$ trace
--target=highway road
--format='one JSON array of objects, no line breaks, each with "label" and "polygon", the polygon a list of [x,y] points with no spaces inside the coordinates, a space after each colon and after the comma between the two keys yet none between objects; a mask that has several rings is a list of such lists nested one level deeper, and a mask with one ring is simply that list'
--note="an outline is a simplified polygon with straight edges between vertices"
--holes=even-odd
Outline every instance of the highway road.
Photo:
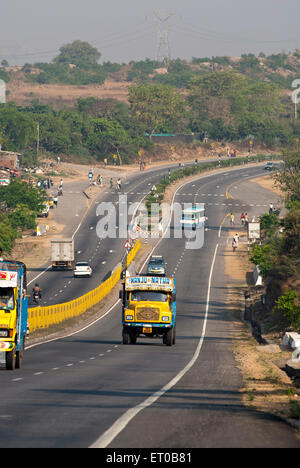
[{"label": "highway road", "polygon": [[[176,194],[175,201],[188,202],[205,202],[208,219],[204,247],[197,250],[186,249],[184,239],[161,239],[155,252],[163,255],[168,264],[168,274],[177,278],[177,341],[175,346],[165,347],[160,340],[141,339],[134,345],[121,345],[121,307],[119,301],[106,315],[91,326],[69,337],[33,347],[26,351],[23,368],[12,373],[1,369],[0,447],[117,447],[132,448],[247,447],[300,447],[300,443],[292,429],[276,418],[244,406],[241,399],[242,378],[235,361],[232,349],[232,332],[227,305],[227,279],[224,267],[223,255],[229,227],[226,215],[230,210],[239,216],[242,211],[248,211],[249,217],[266,212],[270,201],[277,203],[277,197],[264,189],[254,190],[249,179],[264,173],[262,167],[252,166],[202,177],[181,187]],[[155,179],[155,173],[142,175],[152,183]],[[131,190],[134,202],[138,191],[142,194],[138,184],[135,190]],[[225,197],[229,190],[236,190],[234,199]],[[89,229],[89,219],[87,215],[85,229]],[[103,257],[99,251],[99,262]],[[143,180],[144,188],[148,182]]]},{"label": "highway road", "polygon": [[[115,189],[106,188],[93,202],[89,202],[83,193],[90,184],[81,180],[78,184],[71,183],[71,189],[64,188],[64,209],[60,208],[58,212],[58,222],[64,222],[63,218],[67,209],[72,215],[68,217],[71,221],[64,232],[64,238],[74,237],[76,261],[88,261],[93,269],[93,278],[73,278],[72,271],[54,271],[46,264],[38,271],[29,271],[29,284],[31,288],[37,280],[43,292],[41,305],[51,305],[69,301],[86,293],[96,287],[110,275],[112,270],[121,259],[125,252],[124,245],[126,239],[119,239],[118,233],[119,208],[118,203],[120,195],[127,195],[128,210],[132,204],[138,203],[148,195],[153,185],[159,182],[163,176],[178,169],[178,165],[170,165],[136,173],[122,178],[122,188],[120,192]],[[116,219],[117,223],[116,238],[99,238],[96,231],[99,220],[97,213],[98,204],[112,202],[116,208]],[[84,199],[84,204],[80,199],[80,206],[76,206],[80,197]],[[31,299],[30,307],[36,306]],[[60,205],[62,200],[58,199]]]}]

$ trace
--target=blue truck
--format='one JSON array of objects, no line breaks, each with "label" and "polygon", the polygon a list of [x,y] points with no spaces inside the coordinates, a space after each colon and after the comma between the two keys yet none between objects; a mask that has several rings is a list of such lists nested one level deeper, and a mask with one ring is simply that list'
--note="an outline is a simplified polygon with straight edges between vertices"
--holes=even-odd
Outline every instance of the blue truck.
[{"label": "blue truck", "polygon": [[28,311],[27,283],[26,278],[26,267],[24,263],[16,261],[2,260],[0,262],[0,354],[5,353],[5,364],[7,370],[13,370],[16,368],[21,368],[25,346],[25,340],[27,333]]}]

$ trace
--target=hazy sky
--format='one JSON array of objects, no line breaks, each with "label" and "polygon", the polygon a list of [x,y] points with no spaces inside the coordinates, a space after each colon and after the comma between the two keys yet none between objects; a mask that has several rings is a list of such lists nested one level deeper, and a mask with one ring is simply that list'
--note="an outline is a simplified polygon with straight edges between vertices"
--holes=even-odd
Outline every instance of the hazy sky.
[{"label": "hazy sky", "polygon": [[[164,20],[172,14],[169,24],[170,30],[168,36],[172,58],[190,59],[196,57],[229,55],[234,56],[252,52],[258,54],[261,50],[267,54],[292,51],[300,46],[300,0],[122,0],[0,0],[0,62],[6,58],[10,64],[34,63],[40,61],[48,62],[59,53],[59,46],[77,40],[87,41],[102,53],[100,62],[109,61],[121,63],[148,58],[156,59],[158,28],[155,12]],[[166,30],[167,20],[162,30]],[[161,46],[167,44],[164,39]]]}]

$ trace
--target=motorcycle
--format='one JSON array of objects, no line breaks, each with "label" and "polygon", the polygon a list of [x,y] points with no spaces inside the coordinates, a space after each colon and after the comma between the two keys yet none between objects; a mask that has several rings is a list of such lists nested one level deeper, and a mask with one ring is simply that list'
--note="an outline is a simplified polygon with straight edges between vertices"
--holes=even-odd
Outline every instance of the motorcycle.
[{"label": "motorcycle", "polygon": [[38,291],[33,290],[33,301],[38,305],[40,301],[41,297],[41,293]]}]

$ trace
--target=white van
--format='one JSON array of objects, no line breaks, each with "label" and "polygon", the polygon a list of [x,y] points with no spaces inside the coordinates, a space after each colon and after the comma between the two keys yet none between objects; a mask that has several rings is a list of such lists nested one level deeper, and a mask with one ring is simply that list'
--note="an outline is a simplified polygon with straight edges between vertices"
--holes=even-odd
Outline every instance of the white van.
[{"label": "white van", "polygon": [[206,219],[205,212],[205,208],[204,203],[202,204],[198,203],[197,206],[192,206],[189,208],[183,210],[180,222],[182,229],[186,229],[187,228],[195,230],[201,226],[204,227]]}]

